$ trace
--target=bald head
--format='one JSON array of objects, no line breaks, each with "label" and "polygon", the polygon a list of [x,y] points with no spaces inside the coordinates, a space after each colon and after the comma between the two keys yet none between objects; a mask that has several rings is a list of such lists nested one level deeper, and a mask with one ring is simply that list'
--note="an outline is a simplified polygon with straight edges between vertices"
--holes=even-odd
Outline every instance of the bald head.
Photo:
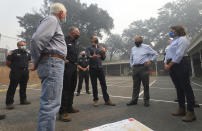
[{"label": "bald head", "polygon": [[136,35],[134,39],[136,47],[140,47],[143,41],[143,40],[142,36],[138,35],[137,36]]},{"label": "bald head", "polygon": [[142,43],[143,39],[142,36],[138,35],[136,36],[135,37],[135,42],[140,42],[141,41]]}]

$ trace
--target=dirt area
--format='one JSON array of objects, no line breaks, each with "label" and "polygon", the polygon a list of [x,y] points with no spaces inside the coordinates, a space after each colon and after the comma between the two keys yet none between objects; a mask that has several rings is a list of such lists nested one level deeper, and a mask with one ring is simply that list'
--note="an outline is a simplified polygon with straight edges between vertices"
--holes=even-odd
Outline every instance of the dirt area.
[{"label": "dirt area", "polygon": [[[9,82],[9,77],[10,69],[8,67],[4,66],[0,66],[0,84],[8,84]],[[37,71],[33,71],[35,72],[30,72],[29,76],[30,78],[29,77],[29,82],[40,82],[40,81],[38,77]]]}]

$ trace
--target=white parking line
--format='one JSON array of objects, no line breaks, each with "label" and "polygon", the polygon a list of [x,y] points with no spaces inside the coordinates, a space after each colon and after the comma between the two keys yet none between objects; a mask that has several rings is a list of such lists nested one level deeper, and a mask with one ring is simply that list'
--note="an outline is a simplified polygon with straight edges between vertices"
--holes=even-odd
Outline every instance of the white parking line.
[{"label": "white parking line", "polygon": [[[150,99],[150,101],[159,102],[169,103],[178,104],[178,102],[170,101],[164,100]],[[131,99],[131,97],[117,96],[109,95],[110,97],[115,98],[129,99]],[[141,100],[143,100],[143,98],[138,98]],[[201,106],[202,106],[202,104],[198,104]],[[98,96],[102,96],[104,95],[100,95]],[[91,93],[91,95],[92,95],[92,94]]]},{"label": "white parking line", "polygon": [[198,84],[199,83],[191,82],[194,84],[200,87],[202,87],[202,85]]},{"label": "white parking line", "polygon": [[[152,87],[152,89],[156,89],[165,90],[177,90],[174,88],[166,88],[156,87]],[[202,91],[202,89],[191,89],[194,91]]]},{"label": "white parking line", "polygon": [[[155,80],[149,84],[149,88],[150,87],[158,80]],[[144,90],[142,90],[143,91],[139,94],[139,98],[144,92]]]}]

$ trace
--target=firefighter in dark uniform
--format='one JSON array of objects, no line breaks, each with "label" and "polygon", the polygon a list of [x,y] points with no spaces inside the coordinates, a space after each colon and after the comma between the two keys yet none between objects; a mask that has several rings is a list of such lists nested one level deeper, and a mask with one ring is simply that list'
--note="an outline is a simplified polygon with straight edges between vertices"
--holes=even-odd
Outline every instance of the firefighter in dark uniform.
[{"label": "firefighter in dark uniform", "polygon": [[98,99],[99,101],[98,95],[97,82],[97,78],[99,79],[103,95],[104,101],[105,101],[105,105],[114,106],[116,105],[111,101],[107,92],[107,87],[104,73],[102,65],[102,60],[105,60],[106,56],[106,49],[99,45],[98,39],[96,35],[95,35],[91,37],[91,40],[92,46],[88,48],[87,47],[86,54],[89,59],[89,64],[90,68],[89,70],[91,81],[92,86],[93,90],[93,98],[94,96],[93,102],[94,100],[93,106],[97,107],[98,105],[99,107]]},{"label": "firefighter in dark uniform", "polygon": [[75,108],[73,108],[73,104],[74,92],[76,88],[77,80],[77,65],[79,50],[79,46],[77,40],[79,38],[80,34],[79,29],[75,27],[71,27],[69,31],[69,36],[65,38],[65,39],[67,46],[67,55],[65,65],[63,88],[62,95],[61,106],[59,112],[59,118],[61,121],[68,122],[72,120],[68,114],[69,113],[75,113],[79,112],[79,110]]},{"label": "firefighter in dark uniform", "polygon": [[9,77],[10,77],[10,82],[7,93],[6,98],[6,108],[9,109],[13,109],[14,107],[13,105],[14,101],[14,97],[17,86],[19,83],[20,87],[19,93],[20,95],[20,104],[22,105],[26,105],[31,103],[27,101],[26,91],[27,85],[27,83],[29,79],[29,72],[28,67],[30,60],[31,62],[31,57],[29,53],[24,49],[26,49],[25,42],[21,41],[17,43],[17,45],[18,49],[12,51],[8,54],[6,63],[9,68],[11,69]]},{"label": "firefighter in dark uniform", "polygon": [[87,94],[90,94],[89,89],[89,62],[87,56],[86,58],[86,54],[85,51],[82,51],[81,53],[81,57],[80,57],[78,62],[79,76],[79,80],[77,92],[77,96],[81,95],[80,94],[80,92],[82,88],[83,79],[85,79],[86,91]]}]

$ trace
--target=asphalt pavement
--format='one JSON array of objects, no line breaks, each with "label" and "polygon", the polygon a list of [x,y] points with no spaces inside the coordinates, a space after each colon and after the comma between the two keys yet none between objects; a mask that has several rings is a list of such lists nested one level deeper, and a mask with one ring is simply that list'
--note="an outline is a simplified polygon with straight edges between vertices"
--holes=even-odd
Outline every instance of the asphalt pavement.
[{"label": "asphalt pavement", "polygon": [[[197,117],[196,121],[190,123],[186,123],[181,121],[181,117],[175,117],[170,114],[174,111],[179,107],[177,103],[173,101],[176,97],[176,91],[169,77],[164,76],[162,77],[150,77],[150,107],[144,107],[143,98],[144,93],[142,89],[141,90],[138,105],[131,106],[129,107],[125,104],[131,100],[132,90],[132,79],[130,76],[124,77],[115,77],[107,76],[108,93],[110,94],[110,99],[118,105],[113,107],[104,105],[104,103],[100,86],[99,87],[99,107],[93,107],[93,99],[92,94],[85,94],[85,85],[83,85],[83,91],[80,96],[75,96],[74,101],[74,107],[80,109],[80,113],[70,114],[72,121],[70,122],[62,122],[56,119],[56,131],[80,131],[91,128],[103,125],[109,123],[116,122],[124,119],[133,118],[137,120],[146,126],[156,131],[202,131],[202,125],[201,123],[202,119],[202,82],[195,80],[192,81],[192,85],[195,95],[197,102],[200,104],[201,108],[195,108],[195,112]],[[41,92],[41,88],[39,83],[30,83],[27,90],[27,95],[28,99],[31,103],[31,105],[20,105],[18,89],[16,92],[15,97],[15,110],[5,110],[5,100],[6,92],[8,85],[0,85],[0,113],[6,114],[6,119],[0,121],[0,131],[36,131],[37,127],[38,112],[39,108],[39,103]]]}]

